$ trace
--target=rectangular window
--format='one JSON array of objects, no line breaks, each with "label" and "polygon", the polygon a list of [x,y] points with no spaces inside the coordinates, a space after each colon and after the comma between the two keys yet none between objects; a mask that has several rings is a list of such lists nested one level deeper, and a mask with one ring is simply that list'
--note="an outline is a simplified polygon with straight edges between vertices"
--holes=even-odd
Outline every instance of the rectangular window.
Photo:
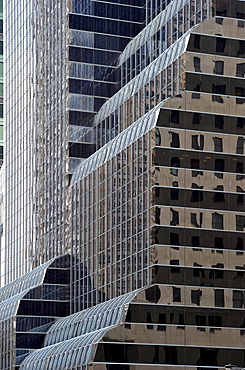
[{"label": "rectangular window", "polygon": [[173,291],[173,302],[181,302],[181,290],[180,288],[172,287]]},{"label": "rectangular window", "polygon": [[215,301],[214,304],[215,302],[215,307],[223,307],[225,306],[224,301],[224,290],[222,289],[218,289],[214,290],[214,292],[215,298],[214,296]]}]

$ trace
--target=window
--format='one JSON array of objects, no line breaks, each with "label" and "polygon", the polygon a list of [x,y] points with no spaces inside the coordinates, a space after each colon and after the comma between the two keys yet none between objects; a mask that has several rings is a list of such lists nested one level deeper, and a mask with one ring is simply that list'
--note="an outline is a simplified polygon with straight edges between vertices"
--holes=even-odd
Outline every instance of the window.
[{"label": "window", "polygon": [[235,96],[238,96],[245,97],[245,88],[241,87],[235,87]]},{"label": "window", "polygon": [[217,37],[216,40],[216,52],[221,53],[223,53],[225,51],[226,43],[227,40],[225,38],[221,38]]},{"label": "window", "polygon": [[243,244],[243,238],[239,237],[238,236],[236,246],[236,250],[243,250],[244,249]]},{"label": "window", "polygon": [[215,212],[216,213],[212,213],[212,228],[215,229],[223,229],[223,215]]},{"label": "window", "polygon": [[236,162],[236,172],[239,173],[243,173],[243,162]]},{"label": "window", "polygon": [[158,207],[156,207],[155,210],[155,222],[156,224],[160,224],[160,219],[161,209]]},{"label": "window", "polygon": [[215,63],[213,72],[214,74],[223,75],[224,73],[224,62],[222,61],[217,61],[213,62]]},{"label": "window", "polygon": [[193,268],[193,276],[196,277],[200,277],[205,278],[205,273],[203,268],[200,268],[203,266],[195,262],[194,265],[195,268]]},{"label": "window", "polygon": [[148,325],[152,323],[152,319],[151,314],[150,312],[147,312],[147,329],[152,330],[153,329],[153,325]]},{"label": "window", "polygon": [[233,307],[236,308],[242,308],[244,303],[243,291],[234,290],[233,293]]},{"label": "window", "polygon": [[179,200],[179,189],[170,189],[170,200]]},{"label": "window", "polygon": [[213,278],[214,277],[216,279],[223,279],[224,275],[224,270],[220,270],[223,269],[224,269],[224,265],[220,263],[219,263],[215,265],[212,265],[212,269],[210,269],[209,278]]},{"label": "window", "polygon": [[243,231],[245,227],[245,216],[241,215],[236,215],[236,230],[239,231]]},{"label": "window", "polygon": [[179,122],[179,111],[174,111],[176,110],[172,111],[171,112],[170,117],[170,121],[171,123],[175,123],[178,124]]},{"label": "window", "polygon": [[238,58],[240,56],[244,56],[245,52],[245,42],[240,40],[239,41],[239,49],[237,53]]},{"label": "window", "polygon": [[217,249],[224,249],[224,247],[223,238],[221,237],[215,237],[214,240],[214,247]]},{"label": "window", "polygon": [[191,224],[195,226],[196,227],[201,228],[202,226],[203,217],[203,213],[200,213],[199,216],[199,223],[197,219],[197,214],[195,213],[191,213]]},{"label": "window", "polygon": [[165,324],[166,324],[166,314],[160,313],[159,312],[158,318],[158,322],[159,326],[158,324],[157,329],[159,331],[166,331],[166,325],[162,325]]},{"label": "window", "polygon": [[[216,190],[216,192],[214,192],[213,201],[216,202],[223,202],[225,201],[224,192],[223,193],[224,187],[222,185],[218,185],[214,190]],[[218,191],[220,192],[217,192]]]},{"label": "window", "polygon": [[170,209],[170,210],[172,214],[172,220],[170,221],[170,225],[173,226],[175,226],[179,224],[179,212],[176,211],[171,208]]},{"label": "window", "polygon": [[191,161],[191,168],[195,169],[199,169],[200,167],[200,160],[198,159],[192,158]]},{"label": "window", "polygon": [[223,152],[223,148],[222,139],[223,138],[213,137],[214,145],[214,151],[217,152]]},{"label": "window", "polygon": [[196,34],[194,36],[194,48],[196,49],[200,49],[200,41],[201,39],[200,35]]},{"label": "window", "polygon": [[[200,167],[200,161],[199,159],[191,158],[191,168],[194,169],[199,169]],[[192,177],[197,177],[199,175],[203,175],[203,172],[201,171],[192,171]]]},{"label": "window", "polygon": [[200,306],[200,297],[202,296],[202,292],[199,290],[191,290],[191,303],[193,303],[199,306]]},{"label": "window", "polygon": [[226,306],[224,304],[224,290],[222,289],[217,289],[215,290],[214,291],[214,299],[215,307],[222,307]]},{"label": "window", "polygon": [[223,130],[224,126],[224,116],[222,116],[216,115],[215,118],[215,127]]},{"label": "window", "polygon": [[236,153],[239,154],[244,154],[244,141],[245,139],[242,137],[238,137],[237,142]]},{"label": "window", "polygon": [[241,187],[237,186],[236,189],[237,192],[242,194],[238,194],[237,197],[237,203],[239,204],[243,204],[244,197],[243,193],[243,189]]},{"label": "window", "polygon": [[203,201],[203,192],[201,191],[193,190],[191,194],[191,197],[190,201],[193,202],[199,202]]},{"label": "window", "polygon": [[213,315],[215,316],[209,316],[208,319],[208,324],[209,326],[213,326],[222,327],[222,318],[221,316],[217,316]]},{"label": "window", "polygon": [[197,247],[197,249],[200,245],[200,237],[198,236],[191,236],[191,243],[192,247]]},{"label": "window", "polygon": [[[215,159],[215,171],[217,171],[224,172],[225,168],[225,160],[223,159]],[[223,178],[223,174],[215,173],[215,176],[219,178]]]},{"label": "window", "polygon": [[[179,157],[172,157],[170,161],[170,163],[171,167],[180,167],[180,161]],[[172,168],[170,170],[170,174],[175,175],[173,176],[178,176],[178,170],[174,168]]]},{"label": "window", "polygon": [[199,57],[195,57],[193,58],[194,68],[195,72],[201,72],[201,59]]},{"label": "window", "polygon": [[239,63],[241,64],[237,64],[236,67],[236,77],[239,77],[244,78],[245,70],[245,63]]},{"label": "window", "polygon": [[237,128],[242,128],[242,130],[245,126],[245,118],[241,117],[238,117],[237,120]]},{"label": "window", "polygon": [[199,150],[203,150],[204,144],[204,135],[192,135],[192,148],[195,149]]},{"label": "window", "polygon": [[194,113],[193,115],[192,124],[200,124],[201,118],[201,114],[199,113]]},{"label": "window", "polygon": [[181,302],[181,290],[180,288],[172,287],[173,295],[173,302]]},{"label": "window", "polygon": [[[236,173],[240,173],[242,174],[244,173],[243,168],[243,162],[236,162]],[[240,180],[244,179],[244,176],[242,175],[236,175],[236,180]]]},{"label": "window", "polygon": [[206,316],[202,315],[196,315],[195,317],[196,325],[199,326],[206,326]]},{"label": "window", "polygon": [[[193,202],[198,202],[203,201],[203,192],[198,190],[192,190],[191,198],[190,201]],[[192,184],[192,188],[197,189],[203,189],[203,186],[198,186],[197,184],[193,183]]]},{"label": "window", "polygon": [[171,260],[170,262],[171,268],[170,266],[170,272],[173,273],[180,273],[180,267],[171,267],[173,266],[178,266],[179,264],[179,260],[175,259],[177,260]]},{"label": "window", "polygon": [[180,148],[178,147],[180,147],[179,134],[174,132],[169,132],[169,133],[172,137],[171,144],[170,142],[170,147]]},{"label": "window", "polygon": [[179,246],[180,245],[179,240],[179,234],[175,233],[170,233],[170,245],[175,245]]}]

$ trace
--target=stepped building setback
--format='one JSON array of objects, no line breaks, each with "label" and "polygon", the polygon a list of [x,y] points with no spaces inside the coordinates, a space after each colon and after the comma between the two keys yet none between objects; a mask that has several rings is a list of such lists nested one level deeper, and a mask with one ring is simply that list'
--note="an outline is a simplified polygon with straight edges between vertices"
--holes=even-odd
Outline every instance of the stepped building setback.
[{"label": "stepped building setback", "polygon": [[1,345],[0,368],[4,370],[76,370],[188,370],[221,369],[229,362],[245,367],[244,337],[245,333],[245,213],[244,209],[245,175],[244,147],[245,137],[245,0],[76,0],[72,1],[50,0],[17,1],[7,0],[5,5],[6,123],[4,226],[5,250],[4,286],[0,290],[0,309]]}]

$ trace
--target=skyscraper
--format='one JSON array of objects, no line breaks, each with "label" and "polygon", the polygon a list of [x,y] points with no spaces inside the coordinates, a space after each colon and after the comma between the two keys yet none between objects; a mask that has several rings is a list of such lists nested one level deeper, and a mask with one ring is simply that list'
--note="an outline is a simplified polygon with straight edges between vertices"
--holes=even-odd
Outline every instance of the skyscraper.
[{"label": "skyscraper", "polygon": [[[245,352],[244,347],[244,233],[245,223],[244,200],[244,145],[245,1],[174,0],[170,1],[119,1],[115,2],[83,1],[71,3],[68,28],[65,4],[38,3],[32,14],[36,17],[30,44],[35,52],[30,61],[35,67],[35,79],[31,80],[33,95],[30,104],[34,120],[28,122],[35,138],[33,145],[35,163],[27,170],[34,185],[28,222],[23,222],[32,238],[26,245],[11,244],[16,250],[28,254],[22,265],[29,271],[32,265],[38,267],[0,289],[1,329],[7,339],[2,344],[2,368],[39,369],[126,370],[162,368],[218,369],[231,362],[244,367]],[[7,234],[9,240],[16,231],[11,224],[16,212],[6,208],[9,219]],[[16,100],[9,93],[7,101],[10,113],[15,108],[10,104]],[[6,186],[12,195],[10,178],[6,178]],[[10,162],[9,157],[7,177],[14,167]],[[7,49],[7,55],[14,63],[14,58]],[[20,275],[12,265],[13,274]],[[94,73],[100,63],[99,72]]]},{"label": "skyscraper", "polygon": [[73,171],[75,166],[95,151],[94,135],[88,130],[93,125],[92,118],[106,100],[118,90],[118,83],[116,67],[117,58],[129,41],[142,29],[144,20],[143,0],[122,2],[80,1],[67,2],[63,1],[45,1],[28,2],[6,2],[6,46],[5,50],[6,70],[6,185],[6,219],[5,226],[7,262],[5,282],[9,282],[51,258],[68,251],[66,236],[69,216],[67,194],[69,182],[69,176]]}]

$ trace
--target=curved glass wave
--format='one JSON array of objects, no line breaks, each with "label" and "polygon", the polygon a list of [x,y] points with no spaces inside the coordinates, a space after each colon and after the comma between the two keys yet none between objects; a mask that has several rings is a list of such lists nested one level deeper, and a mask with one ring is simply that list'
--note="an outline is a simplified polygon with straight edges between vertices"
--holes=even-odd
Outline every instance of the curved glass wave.
[{"label": "curved glass wave", "polygon": [[56,343],[75,337],[73,336],[83,335],[86,333],[95,331],[104,328],[111,326],[118,325],[123,321],[125,314],[126,310],[126,306],[131,302],[138,292],[138,290],[134,291],[106,302],[99,304],[98,305],[83,311],[74,314],[58,321],[54,324],[48,332],[44,342],[44,346],[49,346]]},{"label": "curved glass wave", "polygon": [[134,94],[138,91],[149,82],[163,70],[166,68],[176,60],[186,51],[191,33],[198,26],[194,26],[177,41],[166,50],[139,74],[126,85],[121,89],[111,98],[104,104],[98,113],[95,117],[95,125],[111,114],[117,108],[124,103]]},{"label": "curved glass wave", "polygon": [[160,106],[165,102],[161,102],[161,103],[146,114],[126,129],[115,138],[108,143],[91,156],[86,160],[81,163],[77,168],[74,173],[71,180],[71,187],[77,183],[86,176],[91,173],[96,169],[113,157],[146,133],[150,131],[155,125],[159,114]]}]

